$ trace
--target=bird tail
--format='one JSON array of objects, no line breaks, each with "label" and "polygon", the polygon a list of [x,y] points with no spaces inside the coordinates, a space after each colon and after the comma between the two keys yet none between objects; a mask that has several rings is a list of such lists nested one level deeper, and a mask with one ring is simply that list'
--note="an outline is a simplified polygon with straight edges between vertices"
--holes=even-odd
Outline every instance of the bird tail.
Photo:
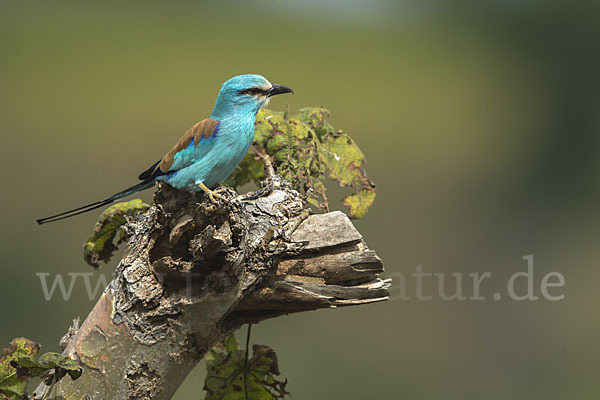
[{"label": "bird tail", "polygon": [[37,223],[41,225],[46,223],[53,222],[64,219],[96,209],[112,203],[116,201],[143,190],[153,187],[156,182],[152,180],[150,181],[145,181],[130,187],[107,198],[103,200],[99,201],[51,216],[39,219],[37,219]]}]

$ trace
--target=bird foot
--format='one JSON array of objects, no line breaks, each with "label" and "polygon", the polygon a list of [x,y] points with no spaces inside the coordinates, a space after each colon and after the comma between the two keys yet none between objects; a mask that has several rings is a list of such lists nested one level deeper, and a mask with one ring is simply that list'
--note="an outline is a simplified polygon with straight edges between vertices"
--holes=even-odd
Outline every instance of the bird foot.
[{"label": "bird foot", "polygon": [[226,190],[226,188],[220,188],[213,190],[209,189],[204,183],[200,182],[198,185],[209,197],[212,202],[214,203],[218,203],[219,202],[215,199],[217,198],[229,203],[229,202],[230,201],[218,192],[222,192]]}]

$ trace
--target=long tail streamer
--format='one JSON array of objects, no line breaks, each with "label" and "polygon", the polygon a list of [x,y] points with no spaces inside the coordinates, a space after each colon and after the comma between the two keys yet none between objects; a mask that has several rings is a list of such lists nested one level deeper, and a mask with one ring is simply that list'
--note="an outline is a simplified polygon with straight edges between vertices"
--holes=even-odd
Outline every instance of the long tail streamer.
[{"label": "long tail streamer", "polygon": [[155,185],[155,181],[144,181],[111,196],[103,200],[99,201],[51,216],[39,219],[37,219],[37,223],[41,225],[42,224],[53,222],[72,217],[104,206],[138,192],[152,187]]}]

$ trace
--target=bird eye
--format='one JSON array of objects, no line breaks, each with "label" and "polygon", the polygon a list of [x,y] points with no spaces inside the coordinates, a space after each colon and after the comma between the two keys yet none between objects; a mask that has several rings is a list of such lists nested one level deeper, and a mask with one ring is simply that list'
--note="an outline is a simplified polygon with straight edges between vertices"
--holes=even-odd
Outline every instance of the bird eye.
[{"label": "bird eye", "polygon": [[254,88],[245,89],[240,91],[239,93],[240,95],[244,95],[245,94],[254,96],[264,94],[265,91],[263,89],[256,87],[252,87]]}]

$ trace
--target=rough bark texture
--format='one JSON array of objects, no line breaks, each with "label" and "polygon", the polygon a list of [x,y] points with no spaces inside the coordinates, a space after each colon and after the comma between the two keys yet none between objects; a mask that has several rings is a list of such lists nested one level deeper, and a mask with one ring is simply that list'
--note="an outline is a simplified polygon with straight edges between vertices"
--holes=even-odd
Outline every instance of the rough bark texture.
[{"label": "rough bark texture", "polygon": [[[64,339],[65,352],[82,364],[85,373],[77,380],[63,379],[56,387],[56,399],[169,399],[193,367],[215,343],[247,322],[255,322],[293,312],[369,303],[387,299],[389,282],[377,278],[384,268],[376,253],[367,248],[359,233],[343,213],[335,212],[322,215],[309,215],[301,195],[279,176],[273,176],[255,196],[215,204],[204,196],[176,191],[163,184],[155,193],[155,204],[146,212],[138,215],[125,227],[131,236],[114,278],[80,328]],[[35,392],[38,397],[46,388],[41,384]],[[235,192],[231,191],[224,196],[233,198]]]}]

